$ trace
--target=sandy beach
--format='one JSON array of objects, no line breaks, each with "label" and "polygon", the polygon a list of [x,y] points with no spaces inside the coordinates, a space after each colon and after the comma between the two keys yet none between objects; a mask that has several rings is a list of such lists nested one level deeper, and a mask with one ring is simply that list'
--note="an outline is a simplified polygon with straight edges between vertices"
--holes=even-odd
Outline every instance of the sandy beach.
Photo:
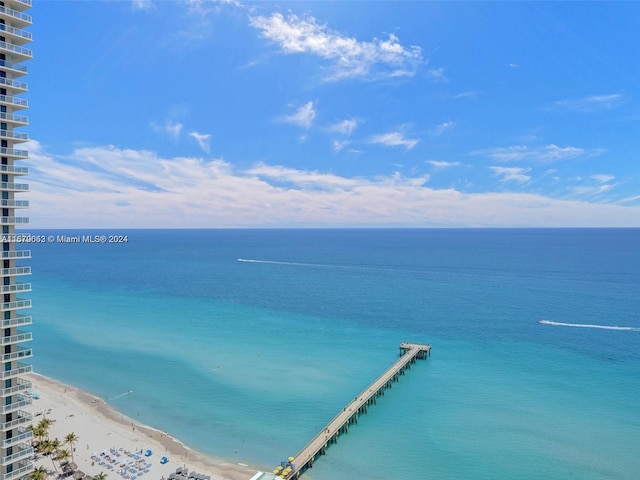
[{"label": "sandy beach", "polygon": [[[40,397],[33,400],[32,412],[35,426],[44,416],[53,421],[49,429],[49,438],[64,441],[65,436],[73,432],[78,438],[73,455],[73,461],[81,472],[93,476],[104,472],[110,480],[124,479],[119,472],[124,464],[132,468],[144,464],[143,475],[135,474],[139,480],[155,480],[166,479],[180,467],[210,476],[212,480],[249,480],[259,472],[248,466],[210,458],[187,447],[177,440],[163,432],[140,424],[116,411],[102,400],[76,388],[38,374],[32,374],[27,377],[33,384],[33,389]],[[57,473],[50,457],[39,455],[35,466],[43,465],[55,477]],[[159,463],[163,455],[169,460],[166,464]],[[149,457],[143,454],[148,450],[153,451]],[[133,454],[142,452],[138,459]],[[129,478],[134,475],[130,469]]]}]

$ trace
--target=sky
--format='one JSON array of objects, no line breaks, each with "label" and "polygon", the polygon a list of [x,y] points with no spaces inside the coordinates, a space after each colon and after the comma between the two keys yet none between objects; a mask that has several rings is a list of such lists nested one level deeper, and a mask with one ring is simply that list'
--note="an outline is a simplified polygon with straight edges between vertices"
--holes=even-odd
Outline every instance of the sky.
[{"label": "sky", "polygon": [[640,227],[640,2],[543,2],[311,1],[281,2],[123,0],[35,1],[32,9],[33,59],[28,62],[29,106],[29,191],[31,228],[512,227]]}]

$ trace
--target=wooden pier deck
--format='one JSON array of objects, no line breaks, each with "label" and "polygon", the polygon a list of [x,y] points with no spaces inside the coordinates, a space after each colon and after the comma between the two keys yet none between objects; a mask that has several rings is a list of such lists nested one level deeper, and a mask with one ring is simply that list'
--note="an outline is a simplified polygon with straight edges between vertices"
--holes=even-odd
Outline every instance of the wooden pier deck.
[{"label": "wooden pier deck", "polygon": [[403,342],[400,346],[400,358],[394,363],[372,383],[367,387],[346,406],[297,454],[281,464],[278,478],[288,479],[298,479],[301,473],[312,466],[314,461],[320,456],[326,453],[327,446],[336,442],[340,434],[346,433],[350,425],[358,422],[359,415],[367,412],[370,405],[375,404],[379,396],[384,395],[384,391],[388,388],[418,359],[430,357],[431,345]]}]

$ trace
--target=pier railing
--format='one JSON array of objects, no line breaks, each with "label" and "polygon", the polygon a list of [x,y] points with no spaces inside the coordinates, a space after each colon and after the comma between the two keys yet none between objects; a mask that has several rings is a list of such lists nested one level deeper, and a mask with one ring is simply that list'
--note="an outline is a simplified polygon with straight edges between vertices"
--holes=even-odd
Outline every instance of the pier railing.
[{"label": "pier railing", "polygon": [[328,446],[337,442],[338,436],[347,431],[350,424],[357,423],[359,415],[367,412],[369,404],[376,403],[377,396],[384,395],[384,391],[403,374],[418,359],[425,359],[430,355],[431,345],[404,342],[400,346],[400,358],[368,386],[346,406],[299,452],[293,457],[289,457],[288,461],[282,463],[273,471],[280,478],[289,480],[298,478],[302,472],[311,467],[316,458],[325,453]]}]

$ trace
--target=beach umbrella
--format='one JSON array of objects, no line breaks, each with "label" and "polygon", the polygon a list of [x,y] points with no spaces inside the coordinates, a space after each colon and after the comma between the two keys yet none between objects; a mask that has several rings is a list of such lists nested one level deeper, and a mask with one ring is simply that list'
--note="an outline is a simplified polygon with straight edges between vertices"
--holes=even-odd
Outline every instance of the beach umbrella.
[{"label": "beach umbrella", "polygon": [[293,458],[295,457],[291,456],[289,458],[288,456],[288,461],[291,462],[295,459]]},{"label": "beach umbrella", "polygon": [[74,480],[81,480],[84,476],[85,475],[84,472],[78,471],[73,474],[73,476]]},{"label": "beach umbrella", "polygon": [[77,470],[78,466],[74,463],[73,462],[68,464],[72,470]]}]

